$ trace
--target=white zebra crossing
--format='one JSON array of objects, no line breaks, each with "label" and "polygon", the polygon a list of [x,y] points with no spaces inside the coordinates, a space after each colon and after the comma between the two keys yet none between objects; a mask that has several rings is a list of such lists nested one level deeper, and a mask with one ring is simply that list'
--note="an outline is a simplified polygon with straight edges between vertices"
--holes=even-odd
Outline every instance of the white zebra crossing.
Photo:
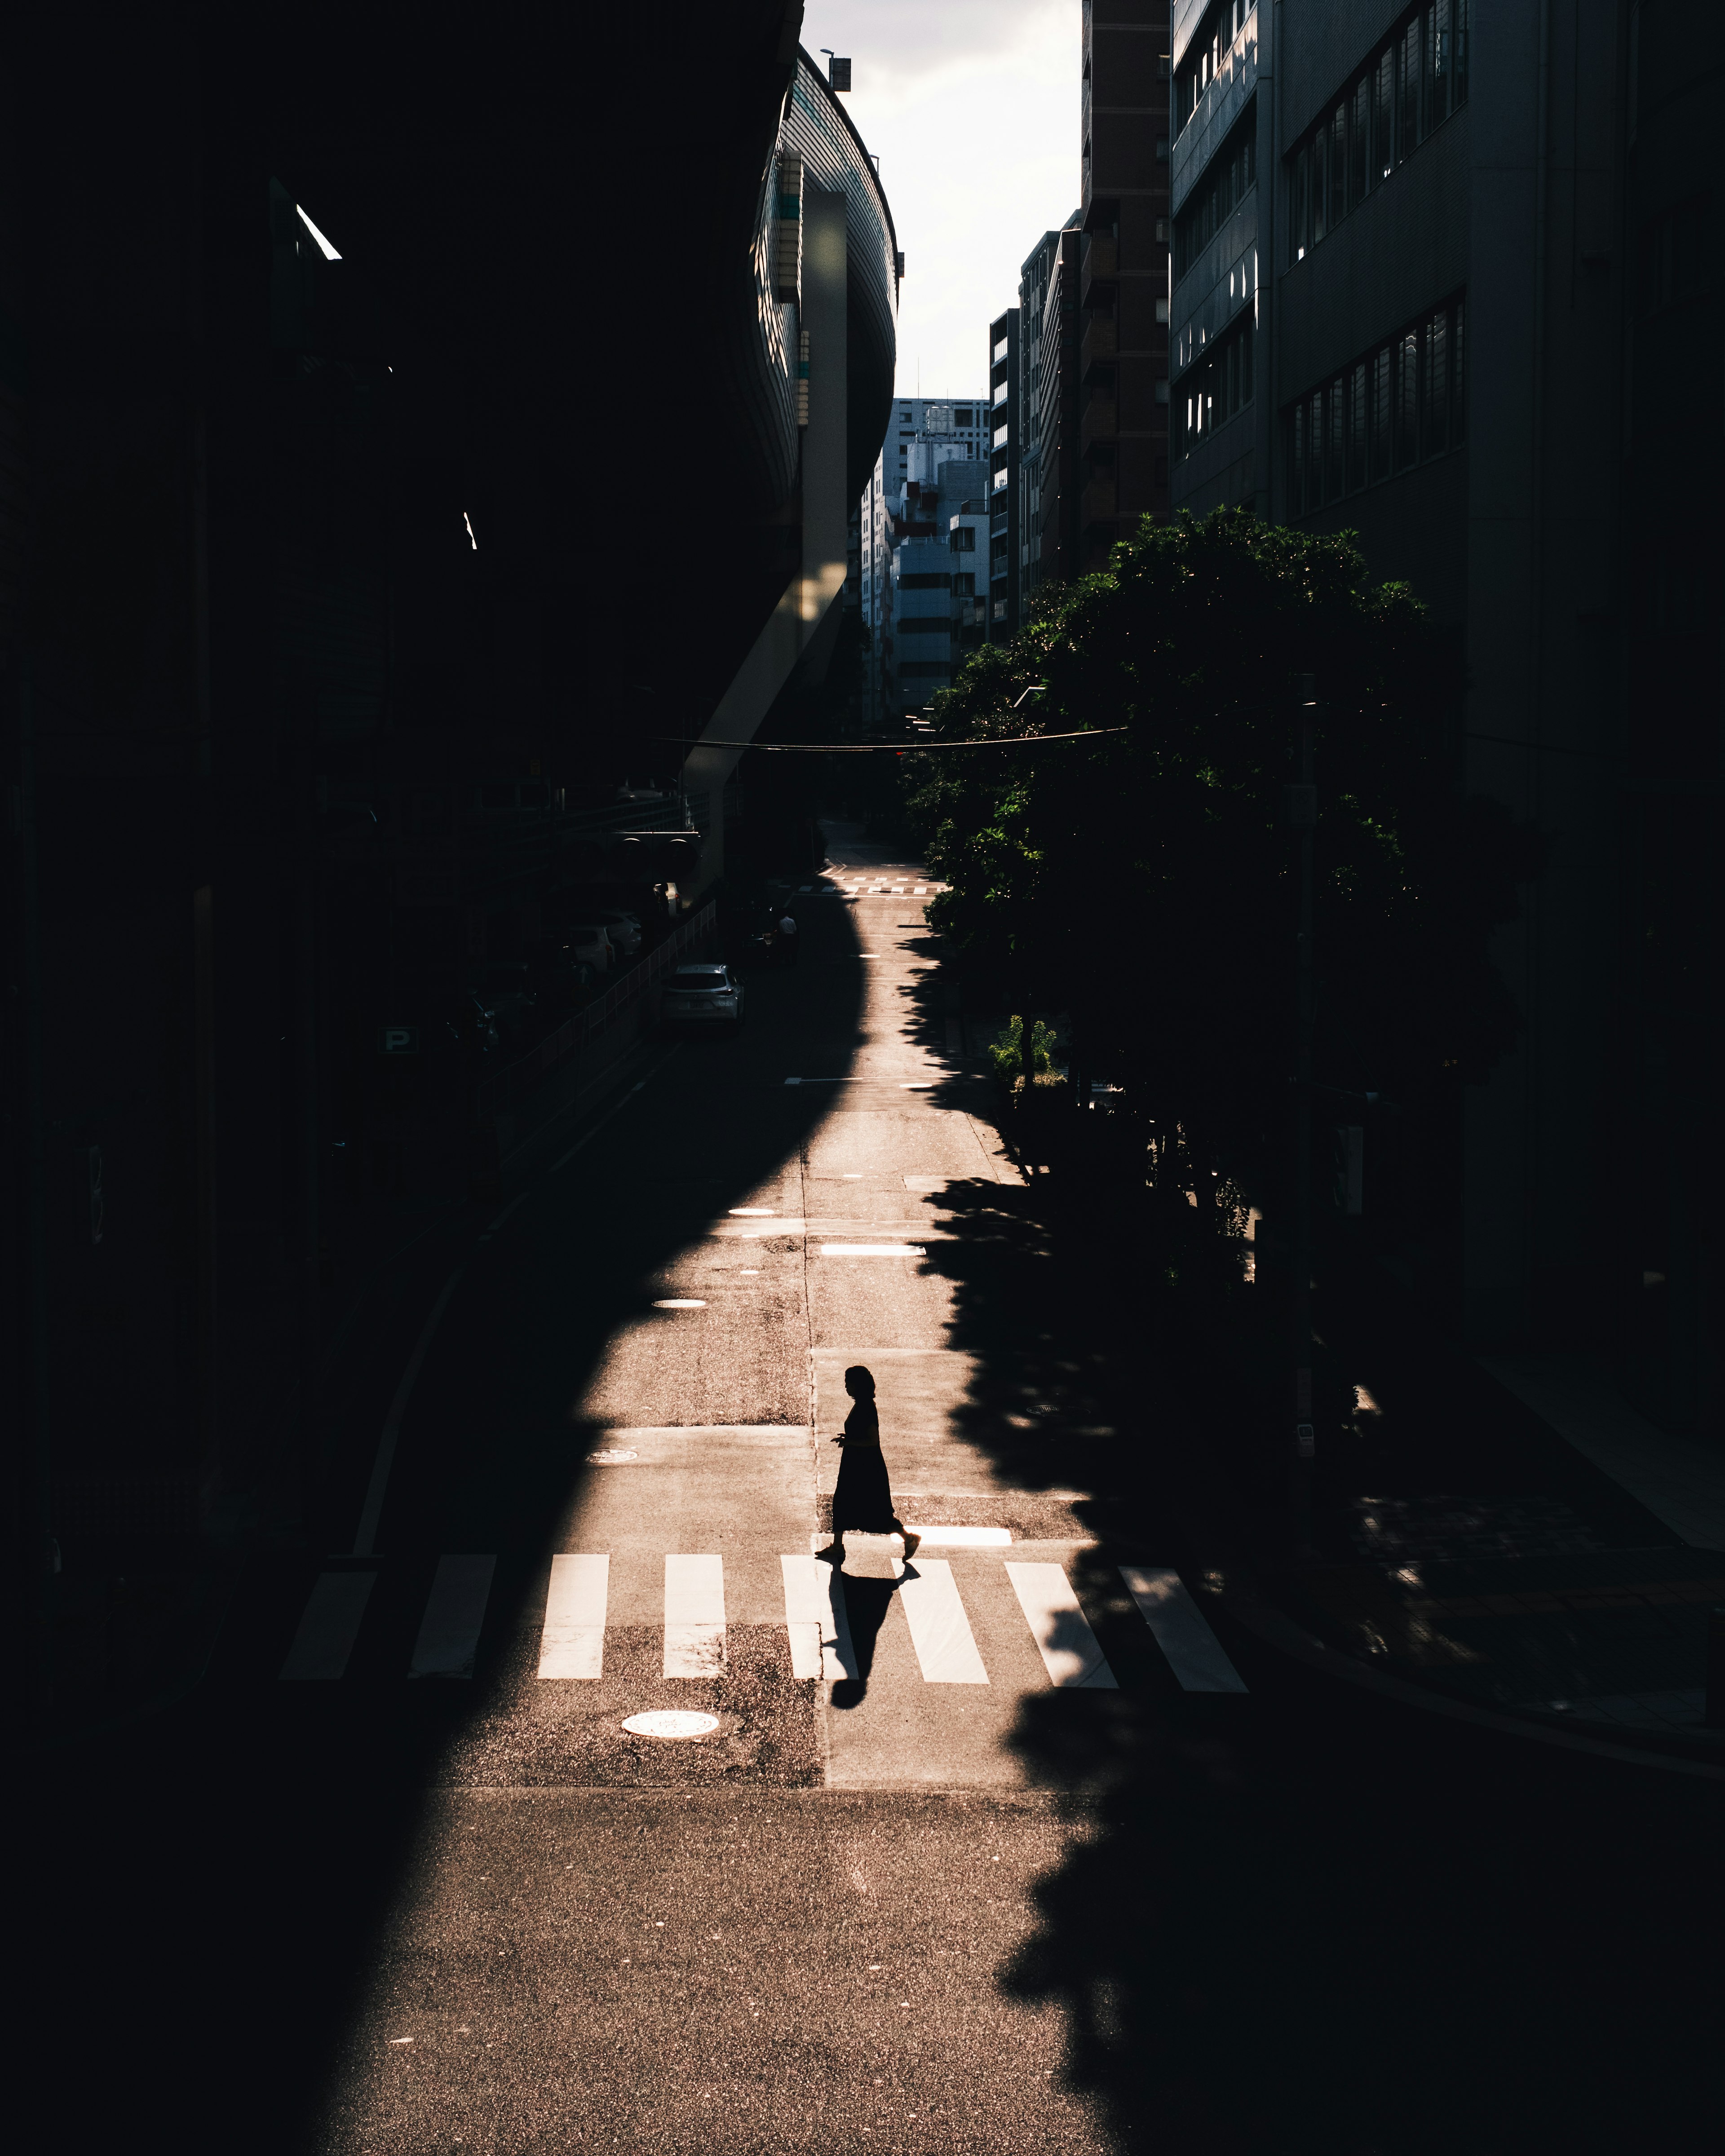
[{"label": "white zebra crossing", "polygon": [[[1015,1561],[1003,1565],[1052,1688],[1117,1690],[1118,1682],[1062,1563]],[[603,1676],[610,1573],[608,1554],[577,1552],[552,1558],[541,1627],[536,1676],[548,1681],[597,1682]],[[1186,1692],[1245,1692],[1248,1689],[1177,1572],[1167,1568],[1125,1565],[1118,1572],[1173,1676]],[[922,1677],[929,1685],[987,1685],[991,1682],[951,1563],[920,1553],[895,1586]],[[662,1674],[669,1680],[712,1680],[726,1668],[726,1609],[723,1557],[669,1553],[665,1558]],[[471,1678],[497,1561],[490,1555],[445,1555],[438,1563],[406,1674],[408,1677]],[[834,1682],[858,1675],[841,1578],[829,1563],[798,1553],[780,1557],[785,1627],[793,1678]],[[279,1675],[284,1681],[338,1681],[345,1676],[379,1575],[368,1570],[324,1573],[315,1581]],[[924,1542],[972,1548],[971,1536],[994,1531],[928,1529]]]}]

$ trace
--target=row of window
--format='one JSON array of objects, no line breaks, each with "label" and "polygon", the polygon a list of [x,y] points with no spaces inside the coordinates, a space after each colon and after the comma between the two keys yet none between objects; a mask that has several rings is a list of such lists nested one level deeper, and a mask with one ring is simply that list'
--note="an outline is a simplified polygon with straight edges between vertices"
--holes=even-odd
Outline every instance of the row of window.
[{"label": "row of window", "polygon": [[1256,327],[1250,316],[1208,348],[1197,364],[1182,377],[1176,392],[1176,416],[1179,429],[1176,454],[1188,455],[1215,429],[1232,418],[1253,401]]},{"label": "row of window", "polygon": [[1173,126],[1176,136],[1192,117],[1199,100],[1219,71],[1222,59],[1255,8],[1256,0],[1220,0],[1183,55],[1175,82],[1173,105]]},{"label": "row of window", "polygon": [[1462,445],[1466,436],[1465,302],[1459,297],[1430,313],[1301,400],[1285,414],[1291,514],[1304,514],[1332,503]]},{"label": "row of window", "polygon": [[1290,160],[1289,259],[1298,261],[1409,157],[1415,147],[1466,102],[1468,88],[1468,0],[1430,0],[1415,8],[1293,152]]},{"label": "row of window", "polygon": [[1177,282],[1255,182],[1255,108],[1254,100],[1230,134],[1230,141],[1210,164],[1203,180],[1175,223],[1173,277]]}]

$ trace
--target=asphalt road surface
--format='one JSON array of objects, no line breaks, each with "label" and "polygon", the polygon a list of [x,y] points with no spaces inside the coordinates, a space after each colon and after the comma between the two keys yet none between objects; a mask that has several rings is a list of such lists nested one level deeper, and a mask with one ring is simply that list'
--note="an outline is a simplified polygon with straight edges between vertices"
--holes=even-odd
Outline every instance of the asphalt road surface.
[{"label": "asphalt road surface", "polygon": [[[1720,1804],[1716,1784],[1498,1738],[1330,1686],[1230,1631],[1158,1491],[1173,1428],[1133,1339],[1132,1252],[1089,1250],[1083,1212],[1011,1167],[988,1119],[988,1089],[962,1069],[914,869],[855,849],[795,906],[805,928],[798,967],[753,979],[740,1037],[651,1045],[598,1111],[568,1128],[378,1327],[339,1411],[344,1443],[318,1537],[331,1556],[259,1566],[204,1684],[173,1714],[28,1766],[19,1831],[28,2147],[309,2151],[1117,2151],[1476,2156],[1709,2146],[1718,2118]],[[845,1579],[821,1563],[850,1364],[873,1371],[899,1513],[926,1537],[900,1578]],[[652,1713],[704,1717],[693,1738],[630,1731]]]}]

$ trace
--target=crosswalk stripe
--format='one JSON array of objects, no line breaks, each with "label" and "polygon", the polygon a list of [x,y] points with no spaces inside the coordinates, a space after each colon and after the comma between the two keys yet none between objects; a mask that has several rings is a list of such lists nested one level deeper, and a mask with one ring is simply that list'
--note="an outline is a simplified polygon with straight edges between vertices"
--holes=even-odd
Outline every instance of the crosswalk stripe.
[{"label": "crosswalk stripe", "polygon": [[343,1677],[377,1575],[372,1570],[321,1573],[313,1586],[292,1643],[279,1674],[283,1681],[334,1681]]},{"label": "crosswalk stripe", "polygon": [[793,1678],[818,1679],[823,1676],[823,1641],[828,1620],[827,1596],[819,1575],[830,1570],[811,1556],[783,1555],[781,1560],[785,1609]]},{"label": "crosswalk stripe", "polygon": [[726,1663],[726,1620],[722,1558],[717,1555],[667,1555],[665,1559],[663,1675],[667,1678],[709,1678],[722,1674]]},{"label": "crosswalk stripe", "polygon": [[1122,1565],[1120,1573],[1176,1677],[1185,1691],[1244,1692],[1248,1690],[1176,1572],[1165,1568]]},{"label": "crosswalk stripe", "polygon": [[495,1570],[494,1555],[444,1555],[439,1560],[410,1661],[408,1677],[471,1678],[474,1670],[477,1647]]},{"label": "crosswalk stripe", "polygon": [[1036,1641],[1052,1684],[1057,1687],[1116,1689],[1117,1682],[1086,1618],[1064,1568],[1057,1563],[1009,1563],[1005,1568]]},{"label": "crosswalk stripe", "polygon": [[537,1673],[541,1679],[597,1680],[602,1676],[608,1579],[608,1554],[558,1554],[552,1558]]},{"label": "crosswalk stripe", "polygon": [[988,1684],[989,1679],[979,1654],[948,1561],[917,1558],[915,1571],[907,1571],[897,1586],[924,1681],[932,1683]]}]

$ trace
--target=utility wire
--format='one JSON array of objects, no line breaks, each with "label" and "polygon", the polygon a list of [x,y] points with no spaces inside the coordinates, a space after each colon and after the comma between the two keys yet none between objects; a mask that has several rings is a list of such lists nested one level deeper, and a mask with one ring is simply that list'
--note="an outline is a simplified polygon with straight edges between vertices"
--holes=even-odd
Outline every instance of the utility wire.
[{"label": "utility wire", "polygon": [[[896,743],[788,743],[696,741],[687,745],[691,752],[703,747],[753,749],[765,752],[871,753],[930,752],[937,751],[1024,745],[1042,742],[1098,738],[1129,731],[1126,726],[1102,729],[1087,729],[1065,734],[1001,737],[952,742],[912,740]],[[665,737],[660,739],[680,741],[681,737]]]}]

